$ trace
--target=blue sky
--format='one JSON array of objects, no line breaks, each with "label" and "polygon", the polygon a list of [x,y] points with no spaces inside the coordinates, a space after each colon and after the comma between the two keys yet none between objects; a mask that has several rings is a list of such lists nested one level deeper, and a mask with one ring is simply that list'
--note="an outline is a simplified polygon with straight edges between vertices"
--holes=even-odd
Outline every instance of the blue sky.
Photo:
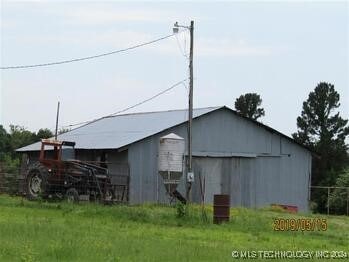
[{"label": "blue sky", "polygon": [[[188,25],[191,19],[195,21],[194,60],[194,107],[225,105],[233,107],[235,99],[243,93],[255,92],[261,95],[266,114],[260,121],[288,135],[296,131],[296,117],[301,114],[302,103],[320,80],[333,83],[341,96],[341,115],[349,119],[349,85],[348,76],[349,68],[348,45],[349,37],[348,2],[126,2],[97,2],[85,1],[63,2],[54,1],[26,2],[1,1],[1,66],[43,63],[98,54],[142,43],[171,33],[174,21]],[[147,98],[167,88],[188,76],[188,62],[181,49],[189,50],[189,33],[183,33],[177,36],[143,48],[94,60],[56,66],[17,70],[1,70],[1,102],[0,121],[6,128],[11,123],[23,126],[35,131],[41,127],[54,128],[56,103],[61,100],[60,126],[93,119],[115,112]],[[165,110],[187,108],[187,90],[182,85],[163,95],[128,112]]]}]

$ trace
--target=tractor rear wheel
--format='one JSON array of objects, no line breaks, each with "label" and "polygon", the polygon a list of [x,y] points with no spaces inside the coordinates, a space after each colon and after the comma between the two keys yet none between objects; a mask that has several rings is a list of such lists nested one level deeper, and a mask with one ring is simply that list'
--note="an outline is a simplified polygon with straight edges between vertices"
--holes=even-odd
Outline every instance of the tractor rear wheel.
[{"label": "tractor rear wheel", "polygon": [[67,202],[72,203],[78,203],[79,201],[79,195],[78,191],[74,188],[69,188],[66,192],[66,198]]},{"label": "tractor rear wheel", "polygon": [[42,165],[39,163],[35,163],[35,164],[30,167],[29,166],[28,174],[26,180],[26,195],[29,200],[36,200],[41,197],[45,196],[46,192],[47,184],[48,173],[46,168]]}]

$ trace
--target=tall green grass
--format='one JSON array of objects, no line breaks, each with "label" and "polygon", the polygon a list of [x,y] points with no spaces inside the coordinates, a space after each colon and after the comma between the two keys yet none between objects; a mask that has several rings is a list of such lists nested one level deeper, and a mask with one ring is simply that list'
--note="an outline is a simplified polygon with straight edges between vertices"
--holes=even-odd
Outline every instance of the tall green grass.
[{"label": "tall green grass", "polygon": [[187,216],[178,217],[176,207],[171,207],[148,204],[137,206],[105,206],[94,204],[85,204],[75,205],[64,203],[31,202],[18,198],[0,196],[0,261],[232,261],[231,252],[235,250],[344,250],[349,253],[349,217],[327,217],[328,230],[324,232],[274,232],[272,226],[274,218],[281,218],[320,217],[316,215],[294,215],[271,209],[253,210],[241,208],[231,209],[231,222],[220,225],[212,225],[212,208],[207,207],[208,221],[201,219],[201,210],[199,206],[190,206]]}]

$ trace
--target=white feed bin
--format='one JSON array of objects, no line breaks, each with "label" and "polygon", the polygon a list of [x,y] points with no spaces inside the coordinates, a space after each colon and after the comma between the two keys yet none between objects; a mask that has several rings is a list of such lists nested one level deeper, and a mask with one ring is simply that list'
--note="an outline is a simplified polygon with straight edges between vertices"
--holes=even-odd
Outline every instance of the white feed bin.
[{"label": "white feed bin", "polygon": [[185,142],[183,138],[173,133],[167,135],[160,138],[158,160],[158,169],[159,173],[162,177],[167,191],[171,194],[175,191],[183,173],[183,163],[185,148]]}]

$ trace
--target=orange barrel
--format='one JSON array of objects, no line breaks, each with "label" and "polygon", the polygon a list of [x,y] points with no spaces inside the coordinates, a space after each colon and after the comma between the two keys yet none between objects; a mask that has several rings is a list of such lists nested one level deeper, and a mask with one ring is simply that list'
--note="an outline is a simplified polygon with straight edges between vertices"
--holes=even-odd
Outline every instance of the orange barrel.
[{"label": "orange barrel", "polygon": [[230,195],[222,194],[218,194],[214,195],[214,200],[213,219],[213,223],[218,224],[222,223],[223,222],[228,222],[230,217]]}]

